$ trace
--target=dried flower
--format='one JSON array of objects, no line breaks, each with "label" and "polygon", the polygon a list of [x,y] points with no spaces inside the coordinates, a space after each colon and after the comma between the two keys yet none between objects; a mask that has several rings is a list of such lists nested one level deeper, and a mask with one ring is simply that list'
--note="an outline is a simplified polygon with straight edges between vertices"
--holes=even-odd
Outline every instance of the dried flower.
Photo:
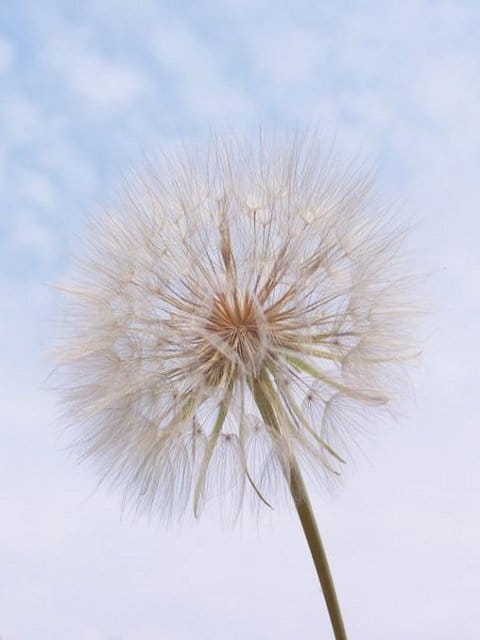
[{"label": "dried flower", "polygon": [[[402,235],[392,227],[389,217],[373,205],[369,179],[357,170],[338,171],[332,157],[321,156],[318,142],[299,137],[283,142],[261,139],[256,143],[216,141],[205,151],[165,159],[161,168],[136,178],[117,213],[108,212],[92,223],[74,282],[63,288],[72,294],[59,359],[68,380],[64,395],[83,455],[104,459],[109,479],[124,485],[137,506],[169,515],[183,511],[191,499],[196,514],[205,498],[225,493],[237,513],[246,490],[265,504],[272,504],[272,492],[293,455],[330,475],[338,472],[341,461],[348,453],[350,432],[362,421],[362,412],[388,403],[400,362],[410,355],[407,280],[399,272]],[[276,427],[262,414],[264,403],[273,403]]]},{"label": "dried flower", "polygon": [[328,565],[300,471],[305,462],[328,478],[338,474],[358,428],[394,398],[403,361],[411,355],[411,289],[402,264],[402,235],[371,195],[370,180],[359,170],[340,171],[331,157],[322,155],[317,140],[299,136],[282,142],[261,137],[254,143],[216,140],[206,151],[165,158],[161,166],[133,180],[117,213],[108,212],[92,223],[73,283],[62,288],[72,295],[58,358],[67,381],[63,393],[82,454],[103,461],[105,477],[124,487],[135,506],[167,515],[184,512],[190,502],[196,515],[206,499],[217,493],[236,515],[247,492],[261,505],[272,505],[272,490],[280,485],[289,488],[310,547],[337,639],[346,637]]}]

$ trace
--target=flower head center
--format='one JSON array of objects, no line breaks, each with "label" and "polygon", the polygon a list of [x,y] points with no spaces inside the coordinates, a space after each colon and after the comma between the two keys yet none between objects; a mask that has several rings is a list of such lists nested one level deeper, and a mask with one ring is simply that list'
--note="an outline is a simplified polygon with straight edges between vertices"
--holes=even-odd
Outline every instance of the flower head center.
[{"label": "flower head center", "polygon": [[206,328],[211,333],[218,335],[223,341],[240,354],[242,350],[242,344],[246,341],[256,341],[258,338],[258,324],[253,301],[248,294],[244,294],[240,295],[235,291],[230,298],[223,294],[217,295],[214,299],[211,313],[207,320]]},{"label": "flower head center", "polygon": [[205,328],[210,337],[208,347],[203,350],[203,357],[206,367],[208,380],[212,382],[223,379],[226,374],[230,377],[241,364],[250,370],[258,359],[259,345],[259,337],[258,314],[252,297],[246,293],[241,294],[235,291],[229,296],[223,293],[216,295],[212,303],[211,311],[206,321]]}]

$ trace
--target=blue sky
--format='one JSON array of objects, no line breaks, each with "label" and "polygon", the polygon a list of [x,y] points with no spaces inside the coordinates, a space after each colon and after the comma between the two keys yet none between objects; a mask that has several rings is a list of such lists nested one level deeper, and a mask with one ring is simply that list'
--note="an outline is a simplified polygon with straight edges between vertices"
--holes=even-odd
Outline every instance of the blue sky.
[{"label": "blue sky", "polygon": [[213,518],[168,531],[144,521],[120,518],[119,497],[96,488],[95,474],[88,466],[78,467],[64,450],[56,421],[54,396],[44,390],[51,365],[44,352],[55,329],[55,293],[44,284],[61,278],[68,266],[68,255],[88,216],[114,197],[116,187],[130,168],[181,138],[202,138],[213,128],[250,131],[261,120],[285,129],[314,124],[347,155],[355,154],[376,164],[380,188],[399,205],[399,216],[414,222],[412,247],[418,271],[429,274],[426,283],[432,311],[425,324],[425,351],[413,378],[415,393],[403,416],[365,444],[365,455],[347,475],[344,487],[332,498],[319,492],[313,496],[351,636],[358,640],[473,640],[479,636],[473,622],[480,586],[478,380],[480,289],[479,238],[480,84],[480,5],[477,1],[275,2],[271,0],[167,2],[97,0],[80,3],[5,1],[0,6],[0,367],[3,419],[0,425],[0,637],[5,640],[184,640],[194,635],[198,640],[330,637],[327,619],[300,529],[292,512],[279,510],[258,525],[247,519],[234,531],[224,531]]}]

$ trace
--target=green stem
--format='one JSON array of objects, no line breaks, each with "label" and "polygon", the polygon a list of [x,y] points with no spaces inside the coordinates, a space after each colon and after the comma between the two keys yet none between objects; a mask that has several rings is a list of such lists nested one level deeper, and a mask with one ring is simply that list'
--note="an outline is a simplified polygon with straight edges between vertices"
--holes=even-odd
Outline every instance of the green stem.
[{"label": "green stem", "polygon": [[[288,465],[284,470],[294,502],[312,557],[323,593],[336,640],[347,640],[346,633],[335,589],[324,547],[319,532],[305,485],[296,460],[291,453]],[[254,398],[264,422],[277,432],[280,432],[278,410],[275,400],[271,397],[273,389],[269,379],[266,374],[261,378],[253,382],[252,387]]]},{"label": "green stem", "polygon": [[324,547],[320,535],[303,479],[301,475],[296,461],[292,460],[290,464],[290,489],[295,505],[315,566],[324,596],[336,640],[347,640],[347,637],[333,581]]}]

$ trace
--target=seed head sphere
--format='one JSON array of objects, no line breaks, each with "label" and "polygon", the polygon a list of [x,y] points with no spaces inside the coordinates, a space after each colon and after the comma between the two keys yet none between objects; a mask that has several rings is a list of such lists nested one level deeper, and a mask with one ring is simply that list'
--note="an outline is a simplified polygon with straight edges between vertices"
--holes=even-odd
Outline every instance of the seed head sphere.
[{"label": "seed head sphere", "polygon": [[[254,141],[215,138],[201,150],[180,151],[166,156],[130,180],[116,209],[94,218],[79,252],[75,272],[64,288],[68,295],[57,359],[63,376],[62,392],[77,451],[98,461],[103,476],[122,488],[136,508],[171,517],[191,509],[197,515],[207,500],[214,497],[230,513],[237,514],[246,495],[263,508],[272,505],[293,457],[328,480],[340,473],[362,426],[370,423],[376,412],[394,400],[404,361],[412,355],[410,281],[403,262],[403,233],[373,195],[371,177],[353,166],[341,170],[332,153],[324,153],[316,136],[268,137],[259,134]],[[264,406],[275,413],[274,420],[267,420]]]}]

